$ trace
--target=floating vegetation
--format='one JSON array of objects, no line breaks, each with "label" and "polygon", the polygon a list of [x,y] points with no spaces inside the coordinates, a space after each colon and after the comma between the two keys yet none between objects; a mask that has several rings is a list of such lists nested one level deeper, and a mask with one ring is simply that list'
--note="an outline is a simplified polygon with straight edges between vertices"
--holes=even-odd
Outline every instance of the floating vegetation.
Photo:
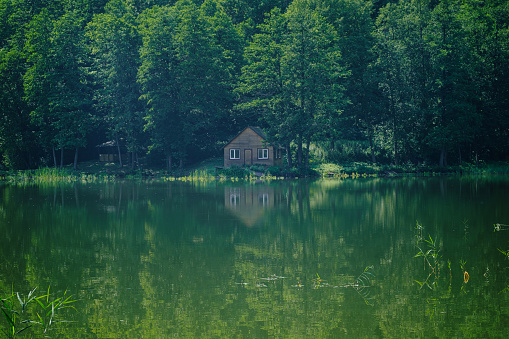
[{"label": "floating vegetation", "polygon": [[[317,273],[316,274],[316,278],[311,279],[312,284],[307,284],[298,278],[296,279],[296,283],[289,285],[292,288],[301,290],[307,287],[316,290],[323,288],[330,288],[334,289],[341,288],[352,288],[360,295],[366,304],[371,306],[374,304],[373,299],[370,295],[370,289],[372,286],[372,280],[374,277],[374,266],[367,266],[363,272],[349,283],[343,284],[331,284]],[[268,276],[260,278],[256,278],[256,283],[253,285],[257,288],[268,288],[272,285],[276,284],[276,282],[281,281],[281,284],[284,279],[288,279],[288,277],[273,274]],[[249,285],[242,280],[241,282],[235,282],[236,285],[246,286]]]},{"label": "floating vegetation", "polygon": [[469,273],[466,271],[464,271],[464,283],[468,283],[469,279]]},{"label": "floating vegetation", "polygon": [[279,279],[283,279],[287,278],[283,276],[278,276],[275,274],[272,275],[264,278],[260,278],[261,280],[274,281]]},{"label": "floating vegetation", "polygon": [[494,232],[499,231],[505,231],[509,230],[509,225],[497,223],[498,224],[494,224]]},{"label": "floating vegetation", "polygon": [[484,274],[482,275],[485,277],[487,284],[489,281],[490,274],[489,267],[486,267],[486,270]]},{"label": "floating vegetation", "polygon": [[465,270],[466,261],[462,260],[460,260],[460,264],[461,270],[463,273],[463,279],[465,284],[468,283],[469,279],[469,273]]},{"label": "floating vegetation", "polygon": [[222,170],[214,175],[205,170],[197,170],[185,176],[172,176],[162,177],[162,181],[177,182],[209,183],[214,181],[223,182],[259,182],[257,181],[269,182],[273,180],[284,180],[288,178],[280,176],[275,176],[268,173],[264,173],[256,176],[254,172],[242,170],[241,174],[235,171],[231,171],[229,170]]}]

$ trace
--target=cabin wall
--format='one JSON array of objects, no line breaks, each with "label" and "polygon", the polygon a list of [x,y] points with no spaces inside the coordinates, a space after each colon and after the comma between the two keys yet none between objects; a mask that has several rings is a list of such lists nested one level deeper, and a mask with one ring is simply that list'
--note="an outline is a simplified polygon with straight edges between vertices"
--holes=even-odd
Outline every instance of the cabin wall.
[{"label": "cabin wall", "polygon": [[[224,167],[239,166],[248,165],[246,166],[255,165],[265,165],[270,166],[274,165],[274,148],[270,146],[255,132],[251,129],[247,128],[227,145],[224,148]],[[268,149],[268,159],[258,159],[258,149],[262,149],[264,148]],[[240,159],[230,159],[230,149],[238,149],[240,152]],[[245,150],[251,150],[251,159],[245,158],[250,154]]]}]

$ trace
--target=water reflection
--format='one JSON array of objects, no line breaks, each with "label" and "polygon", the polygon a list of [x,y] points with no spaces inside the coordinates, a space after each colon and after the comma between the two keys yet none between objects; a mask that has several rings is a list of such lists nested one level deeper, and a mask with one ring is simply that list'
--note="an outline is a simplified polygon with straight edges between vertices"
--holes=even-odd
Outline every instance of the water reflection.
[{"label": "water reflection", "polygon": [[253,227],[260,221],[269,210],[279,208],[284,200],[284,195],[280,186],[278,190],[277,187],[264,184],[252,184],[254,185],[230,186],[224,187],[225,205],[230,212],[243,222],[243,224],[248,227]]},{"label": "water reflection", "polygon": [[[14,285],[26,291],[35,286],[70,292],[80,298],[79,312],[70,315],[76,322],[53,331],[52,337],[108,338],[169,337],[416,337],[499,337],[506,329],[505,321],[508,317],[509,260],[499,250],[509,249],[509,231],[494,231],[494,225],[509,225],[508,180],[490,181],[451,178],[403,179],[288,181],[265,184],[237,184],[131,183],[23,187],[0,186],[0,233],[3,245],[0,249],[0,288],[5,291]],[[429,239],[434,243],[436,257],[415,257],[417,253],[430,251]]]}]

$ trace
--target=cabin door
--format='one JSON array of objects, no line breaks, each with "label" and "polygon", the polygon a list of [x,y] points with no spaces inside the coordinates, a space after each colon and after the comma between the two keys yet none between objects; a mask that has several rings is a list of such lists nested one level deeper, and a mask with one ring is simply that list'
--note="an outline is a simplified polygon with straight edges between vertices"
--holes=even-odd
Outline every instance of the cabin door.
[{"label": "cabin door", "polygon": [[244,164],[247,165],[252,165],[252,150],[250,149],[245,149],[244,160]]}]

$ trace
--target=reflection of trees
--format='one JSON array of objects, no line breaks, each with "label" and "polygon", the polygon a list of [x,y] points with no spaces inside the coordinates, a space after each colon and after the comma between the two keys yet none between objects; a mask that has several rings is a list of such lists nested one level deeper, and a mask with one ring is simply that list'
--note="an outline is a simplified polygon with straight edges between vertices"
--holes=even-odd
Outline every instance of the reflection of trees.
[{"label": "reflection of trees", "polygon": [[[21,283],[20,291],[36,285],[58,291],[68,290],[80,299],[80,312],[69,315],[78,323],[63,327],[61,333],[78,333],[80,338],[95,337],[117,338],[191,336],[225,337],[382,336],[471,336],[498,336],[507,313],[507,293],[498,294],[505,287],[504,258],[495,249],[506,248],[508,237],[493,235],[492,224],[509,218],[495,201],[503,198],[503,189],[470,180],[401,178],[393,179],[326,181],[284,181],[247,189],[261,208],[255,227],[249,227],[227,206],[226,191],[241,192],[240,185],[232,184],[130,183],[25,187],[0,186],[0,233],[6,246],[0,247],[1,271],[0,287],[9,289],[12,283]],[[415,258],[415,225],[417,219],[438,242],[443,260],[439,284],[435,290],[421,289],[413,282],[424,275],[422,261]],[[374,265],[376,274],[370,296],[374,298],[374,307],[368,306],[354,288],[312,287],[317,275],[333,286],[344,286],[351,283],[368,265]],[[465,285],[458,262],[465,259],[471,278]],[[286,278],[276,280],[262,280],[274,274]],[[488,266],[491,273],[489,281],[482,276]]]}]

